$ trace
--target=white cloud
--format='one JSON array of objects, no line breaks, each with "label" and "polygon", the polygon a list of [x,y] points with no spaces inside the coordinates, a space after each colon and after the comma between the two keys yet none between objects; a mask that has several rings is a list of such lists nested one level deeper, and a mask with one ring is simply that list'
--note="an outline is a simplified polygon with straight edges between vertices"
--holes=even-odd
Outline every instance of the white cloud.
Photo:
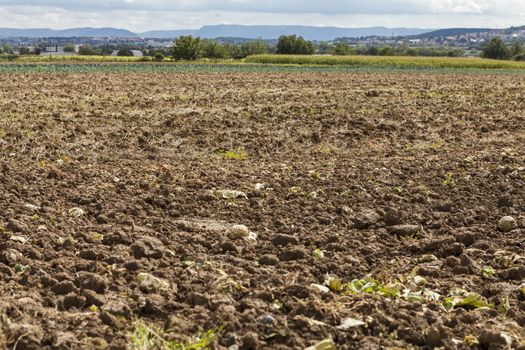
[{"label": "white cloud", "polygon": [[349,0],[227,0],[223,1],[199,0],[89,0],[0,0],[0,25],[4,27],[37,27],[64,28],[86,26],[100,27],[107,26],[124,28],[139,32],[154,29],[196,28],[208,24],[294,24],[351,27],[383,25],[387,26],[435,28],[452,27],[503,27],[525,24],[524,0],[417,0],[402,0],[398,1],[378,0],[359,1]]}]

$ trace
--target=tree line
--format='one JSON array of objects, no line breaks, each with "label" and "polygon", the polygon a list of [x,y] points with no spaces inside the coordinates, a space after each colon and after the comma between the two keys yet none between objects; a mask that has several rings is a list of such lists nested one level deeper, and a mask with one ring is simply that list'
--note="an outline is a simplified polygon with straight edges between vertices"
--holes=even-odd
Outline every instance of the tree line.
[{"label": "tree line", "polygon": [[[404,45],[394,46],[352,46],[342,41],[331,43],[324,42],[314,43],[296,35],[281,35],[276,44],[271,45],[261,39],[238,44],[230,43],[222,43],[216,40],[204,39],[190,35],[177,37],[171,48],[138,47],[130,47],[126,46],[116,47],[107,45],[98,47],[87,45],[81,45],[78,50],[78,55],[111,55],[116,50],[118,56],[133,56],[132,50],[140,50],[143,54],[161,62],[166,57],[172,57],[177,60],[218,59],[240,59],[253,55],[269,53],[305,55],[319,54],[340,55],[402,56],[451,57],[465,56],[465,51],[457,48],[431,47],[412,47]],[[525,50],[523,44],[517,41],[508,46],[500,37],[496,37],[481,47],[481,54],[482,58],[525,60]],[[20,55],[33,54],[40,54],[38,47],[34,52],[22,47],[18,50]],[[13,54],[13,48],[9,45],[5,45],[0,48],[0,54]],[[75,46],[70,44],[64,46],[64,52],[75,52]]]}]

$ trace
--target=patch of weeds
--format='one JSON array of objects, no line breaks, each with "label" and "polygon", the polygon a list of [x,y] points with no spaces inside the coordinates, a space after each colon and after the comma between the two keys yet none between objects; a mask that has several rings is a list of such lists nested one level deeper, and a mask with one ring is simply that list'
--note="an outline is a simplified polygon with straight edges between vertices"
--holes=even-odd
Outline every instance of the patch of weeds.
[{"label": "patch of weeds", "polygon": [[117,97],[117,101],[122,102],[129,102],[129,100],[130,100],[128,95],[121,95]]},{"label": "patch of weeds", "polygon": [[348,190],[346,191],[345,191],[341,193],[341,197],[346,198],[351,198],[352,194],[352,192]]},{"label": "patch of weeds", "polygon": [[334,151],[332,147],[326,144],[320,144],[315,147],[315,151],[322,154],[327,155],[331,154]]},{"label": "patch of weeds", "polygon": [[331,290],[345,294],[367,293],[368,294],[378,294],[387,297],[392,297],[394,298],[401,297],[401,292],[405,287],[399,283],[393,283],[385,284],[371,277],[367,277],[360,279],[355,279],[348,283],[343,283],[339,278],[331,277],[327,277],[325,283]]},{"label": "patch of weeds", "polygon": [[481,309],[493,309],[494,305],[489,303],[480,295],[476,293],[467,293],[461,290],[454,291],[452,296],[444,299],[443,305],[447,311],[459,308],[463,308],[468,310]]},{"label": "patch of weeds", "polygon": [[446,173],[444,176],[443,185],[451,187],[454,187],[456,184],[454,178],[454,174],[452,173]]},{"label": "patch of weeds", "polygon": [[433,149],[439,149],[443,147],[446,143],[444,140],[440,139],[438,139],[432,143],[430,147]]},{"label": "patch of weeds", "polygon": [[505,295],[500,298],[500,301],[498,309],[499,312],[504,314],[508,312],[511,308],[509,299],[508,295]]},{"label": "patch of weeds", "polygon": [[394,191],[399,193],[403,193],[404,191],[403,187],[399,186],[397,186],[393,187],[393,189]]},{"label": "patch of weeds", "polygon": [[248,153],[244,150],[239,147],[234,150],[227,150],[221,149],[216,152],[219,155],[228,160],[235,160],[239,161],[246,160],[248,157]]},{"label": "patch of weeds", "polygon": [[320,173],[316,171],[309,171],[309,176],[317,180],[322,180],[322,177]]},{"label": "patch of weeds", "polygon": [[223,327],[211,329],[198,336],[195,341],[191,342],[185,344],[174,340],[167,339],[166,333],[162,328],[152,324],[148,324],[140,320],[137,320],[134,325],[134,329],[129,336],[130,344],[129,343],[131,350],[148,350],[152,349],[167,350],[203,350],[208,349],[213,342],[218,338]]},{"label": "patch of weeds", "polygon": [[463,159],[463,163],[467,164],[471,164],[475,162],[476,158],[473,156],[469,156]]}]

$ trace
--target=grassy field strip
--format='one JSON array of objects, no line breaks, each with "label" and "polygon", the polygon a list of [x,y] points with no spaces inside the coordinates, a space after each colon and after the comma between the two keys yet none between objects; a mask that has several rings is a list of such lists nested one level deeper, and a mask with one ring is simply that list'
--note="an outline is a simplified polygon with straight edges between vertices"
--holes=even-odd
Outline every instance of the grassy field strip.
[{"label": "grassy field strip", "polygon": [[272,64],[322,65],[333,66],[374,67],[415,68],[456,68],[465,69],[469,68],[486,69],[525,69],[525,62],[493,60],[477,58],[471,58],[425,57],[371,56],[312,56],[290,55],[256,55],[245,58],[245,63]]}]

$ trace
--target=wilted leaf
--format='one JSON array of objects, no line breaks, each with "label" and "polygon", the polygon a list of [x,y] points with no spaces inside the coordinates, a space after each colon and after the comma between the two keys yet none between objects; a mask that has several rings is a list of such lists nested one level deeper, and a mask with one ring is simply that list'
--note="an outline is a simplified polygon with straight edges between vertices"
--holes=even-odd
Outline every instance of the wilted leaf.
[{"label": "wilted leaf", "polygon": [[240,191],[232,190],[216,190],[212,191],[215,196],[222,199],[234,199],[241,198],[246,199],[248,198],[246,194],[246,193]]},{"label": "wilted leaf", "polygon": [[335,342],[331,339],[326,339],[316,344],[305,349],[306,350],[336,350],[337,348]]},{"label": "wilted leaf", "polygon": [[68,212],[71,217],[78,218],[82,217],[84,214],[85,213],[83,209],[76,207],[75,208],[71,208]]},{"label": "wilted leaf", "polygon": [[346,330],[357,327],[366,325],[366,323],[360,320],[352,318],[345,318],[337,328],[338,329],[342,330]]},{"label": "wilted leaf", "polygon": [[332,291],[341,292],[343,289],[343,285],[341,279],[340,279],[336,277],[327,276],[327,277],[325,280],[325,285],[327,285]]}]

